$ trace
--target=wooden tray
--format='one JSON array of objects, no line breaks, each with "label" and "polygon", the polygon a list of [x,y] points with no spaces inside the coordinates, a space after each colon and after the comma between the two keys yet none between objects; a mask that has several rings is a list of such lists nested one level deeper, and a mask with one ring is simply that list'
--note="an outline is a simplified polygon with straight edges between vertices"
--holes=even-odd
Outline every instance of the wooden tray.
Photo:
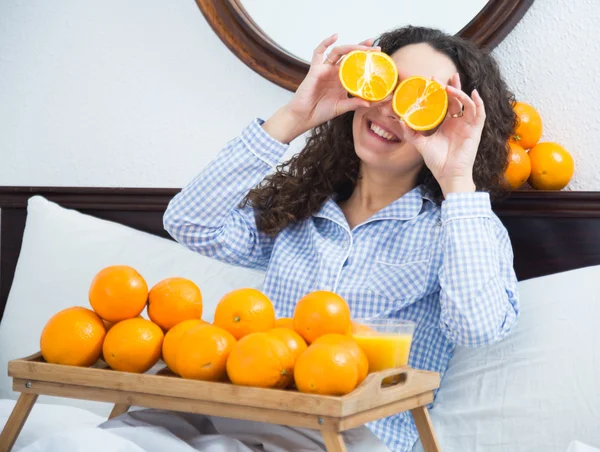
[{"label": "wooden tray", "polygon": [[[346,451],[341,432],[390,415],[408,410],[412,412],[425,452],[440,450],[433,432],[426,405],[433,401],[433,391],[440,386],[439,374],[405,367],[370,374],[361,385],[350,394],[340,397],[312,395],[290,390],[280,390],[238,386],[228,383],[219,383],[182,379],[172,373],[163,364],[142,375],[111,370],[103,360],[88,368],[49,364],[38,354],[10,361],[8,365],[8,375],[13,378],[13,389],[21,394],[0,436],[0,452],[10,451],[38,396],[46,395],[115,403],[109,418],[123,414],[132,406],[189,412],[321,430],[328,451]],[[398,383],[391,385],[382,385],[382,380],[393,375]]]}]

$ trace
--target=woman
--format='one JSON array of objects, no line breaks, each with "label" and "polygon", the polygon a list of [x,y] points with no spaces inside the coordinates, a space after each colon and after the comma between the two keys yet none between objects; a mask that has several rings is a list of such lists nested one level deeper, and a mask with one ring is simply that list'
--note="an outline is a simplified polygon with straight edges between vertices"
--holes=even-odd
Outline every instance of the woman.
[{"label": "woman", "polygon": [[[456,345],[475,347],[493,343],[505,337],[517,321],[519,310],[516,278],[512,266],[512,249],[506,230],[490,208],[490,199],[500,194],[499,180],[507,163],[507,141],[516,124],[509,93],[492,58],[467,41],[426,28],[406,27],[383,34],[374,48],[371,40],[358,45],[337,46],[326,56],[325,52],[337,39],[335,35],[322,42],[313,53],[310,70],[290,102],[265,121],[255,119],[201,173],[172,200],[164,218],[165,227],[174,238],[194,251],[229,263],[266,270],[264,292],[273,302],[279,316],[292,316],[296,301],[312,290],[332,290],[348,301],[353,317],[381,317],[411,319],[417,323],[409,365],[443,373]],[[397,64],[400,80],[413,75],[432,77],[445,85],[450,99],[448,117],[432,135],[412,132],[394,113],[390,98],[374,103],[347,96],[339,81],[337,63],[350,50],[375,48],[389,54]],[[418,435],[408,412],[370,423],[369,428],[392,451],[410,451]],[[290,142],[310,130],[305,148],[284,165],[276,166]]]}]

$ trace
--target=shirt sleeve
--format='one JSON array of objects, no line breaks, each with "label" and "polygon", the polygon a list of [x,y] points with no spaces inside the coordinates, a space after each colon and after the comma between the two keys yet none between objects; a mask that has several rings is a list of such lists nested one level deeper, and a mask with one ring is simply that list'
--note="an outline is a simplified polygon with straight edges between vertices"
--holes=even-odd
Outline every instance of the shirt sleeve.
[{"label": "shirt sleeve", "polygon": [[489,195],[480,191],[475,193],[451,193],[441,205],[443,258],[439,276],[441,288],[440,302],[441,306],[440,326],[447,338],[458,345],[472,347],[494,343],[506,337],[519,317],[519,305],[517,280],[513,267],[513,251],[507,231],[492,210]]},{"label": "shirt sleeve", "polygon": [[274,139],[262,128],[263,121],[257,118],[242,131],[241,135],[232,140],[219,153],[217,157],[171,200],[164,215],[163,222],[165,228],[173,238],[190,249],[199,253],[231,264],[266,270],[273,247],[273,239],[257,229],[254,210],[251,206],[238,207],[249,190],[255,187],[274,169],[289,146]]}]

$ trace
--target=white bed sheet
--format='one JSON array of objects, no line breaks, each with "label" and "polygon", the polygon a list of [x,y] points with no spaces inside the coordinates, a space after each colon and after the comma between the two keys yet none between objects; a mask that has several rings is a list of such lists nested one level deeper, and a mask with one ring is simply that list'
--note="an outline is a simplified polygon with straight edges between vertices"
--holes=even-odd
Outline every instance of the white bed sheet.
[{"label": "white bed sheet", "polygon": [[[37,402],[34,406],[13,448],[15,452],[21,450],[25,447],[46,436],[64,431],[69,431],[75,428],[84,427],[95,427],[107,419],[87,410],[72,406],[49,404]],[[3,428],[15,405],[15,400],[11,399],[0,399],[0,428]]]},{"label": "white bed sheet", "polygon": [[[103,417],[73,406],[42,404],[36,403],[14,447],[14,452],[46,452],[50,451],[73,452],[190,452],[194,451],[211,452],[284,452],[290,451],[309,452],[321,452],[325,450],[320,433],[316,430],[300,429],[263,423],[156,410],[134,408],[128,413],[108,421]],[[389,452],[387,448],[364,426],[344,433],[349,452]],[[14,400],[0,400],[0,426],[4,425],[14,405]]]},{"label": "white bed sheet", "polygon": [[[73,452],[189,452],[197,451],[208,452],[285,452],[289,451],[308,452],[325,450],[320,435],[317,431],[212,417],[134,408],[127,414],[111,420],[77,407],[42,403],[37,402],[34,406],[13,448],[13,452],[46,452],[50,451]],[[365,428],[360,428],[346,433],[346,440],[349,452],[384,452],[388,450]],[[0,399],[0,430],[4,426],[15,404],[13,399]],[[573,440],[565,452],[600,452],[598,448]]]}]

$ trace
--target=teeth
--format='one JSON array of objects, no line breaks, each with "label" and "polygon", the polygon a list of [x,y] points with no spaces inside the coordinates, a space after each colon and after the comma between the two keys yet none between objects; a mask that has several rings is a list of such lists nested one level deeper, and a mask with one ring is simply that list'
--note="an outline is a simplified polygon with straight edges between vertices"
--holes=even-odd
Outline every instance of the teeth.
[{"label": "teeth", "polygon": [[382,137],[390,141],[394,141],[398,140],[398,138],[379,127],[373,123],[371,121],[370,125],[370,129],[375,133],[381,137]]}]

